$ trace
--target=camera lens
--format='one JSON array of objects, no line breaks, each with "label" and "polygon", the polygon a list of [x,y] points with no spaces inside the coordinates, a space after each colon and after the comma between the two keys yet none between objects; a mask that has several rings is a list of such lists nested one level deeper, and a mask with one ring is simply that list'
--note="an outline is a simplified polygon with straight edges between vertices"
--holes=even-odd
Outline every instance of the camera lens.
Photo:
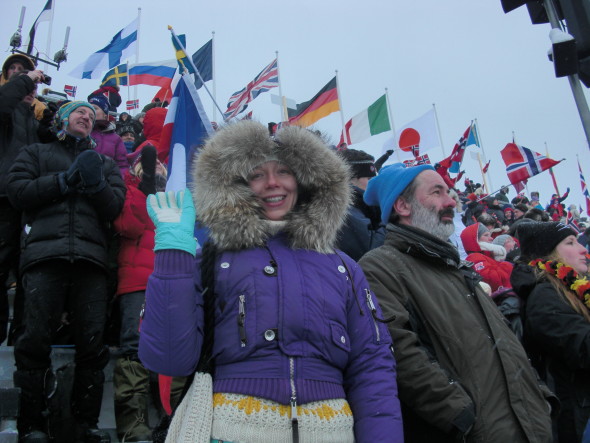
[{"label": "camera lens", "polygon": [[50,84],[51,86],[52,78],[50,76],[46,75],[44,75],[44,78],[43,83],[49,86]]}]

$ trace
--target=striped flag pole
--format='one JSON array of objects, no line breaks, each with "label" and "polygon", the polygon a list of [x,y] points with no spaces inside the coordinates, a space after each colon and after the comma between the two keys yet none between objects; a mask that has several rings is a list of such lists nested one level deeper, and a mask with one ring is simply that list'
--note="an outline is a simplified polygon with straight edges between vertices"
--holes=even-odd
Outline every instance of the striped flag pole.
[{"label": "striped flag pole", "polygon": [[214,97],[205,83],[194,63],[192,60],[192,57],[189,57],[187,52],[182,43],[178,38],[173,29],[172,26],[168,25],[168,29],[169,29],[177,45],[185,54],[187,59],[191,65],[194,71],[212,100],[217,109],[221,115],[223,120],[225,120],[223,112],[217,103]]},{"label": "striped flag pole", "polygon": [[[559,191],[556,179],[552,168],[549,168],[549,172],[552,179],[553,184],[555,189],[556,194],[560,197],[561,197],[561,195]],[[546,157],[549,158],[551,158],[549,154],[547,143],[545,142],[546,153]]]}]

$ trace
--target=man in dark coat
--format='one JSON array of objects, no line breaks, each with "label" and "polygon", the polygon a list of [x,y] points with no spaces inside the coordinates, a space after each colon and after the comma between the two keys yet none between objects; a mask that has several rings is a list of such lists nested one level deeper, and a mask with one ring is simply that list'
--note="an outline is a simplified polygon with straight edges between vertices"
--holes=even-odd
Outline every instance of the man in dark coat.
[{"label": "man in dark coat", "polygon": [[377,296],[394,343],[394,353],[397,361],[399,394],[404,424],[405,442],[552,442],[548,399],[555,400],[547,388],[539,384],[521,345],[490,298],[484,292],[479,284],[480,278],[467,262],[462,262],[455,248],[447,241],[454,229],[453,221],[455,202],[449,195],[447,185],[429,164],[408,168],[398,164],[382,169],[379,175],[369,182],[364,198],[368,204],[380,204],[383,222],[388,222],[385,244],[365,254],[359,262],[373,291]]},{"label": "man in dark coat", "polygon": [[21,406],[18,427],[23,441],[43,442],[47,440],[45,419],[46,413],[46,393],[52,381],[50,346],[66,312],[76,348],[74,377],[71,404],[76,426],[76,441],[108,441],[108,433],[97,429],[104,382],[103,370],[109,359],[108,349],[103,342],[107,305],[107,281],[106,274],[107,252],[107,226],[120,212],[124,203],[125,187],[119,171],[113,160],[94,151],[94,143],[89,135],[94,124],[95,112],[90,103],[78,101],[65,104],[59,110],[56,117],[57,140],[46,144],[36,143],[22,149],[9,172],[7,188],[10,202],[24,214],[25,236],[20,263],[25,298],[24,331],[16,340],[14,384],[21,389]]},{"label": "man in dark coat", "polygon": [[373,157],[363,151],[354,149],[346,149],[337,153],[346,161],[351,171],[351,184],[353,191],[353,203],[349,208],[345,223],[338,233],[337,249],[340,249],[352,258],[357,261],[368,251],[381,245],[385,237],[385,228],[380,219],[380,211],[378,207],[368,205],[362,200],[368,181],[377,174]]},{"label": "man in dark coat", "polygon": [[13,75],[12,79],[0,87],[0,344],[5,340],[7,333],[8,309],[8,301],[6,287],[9,274],[17,266],[21,224],[20,219],[20,212],[11,205],[7,197],[6,184],[9,170],[22,147],[39,141],[37,133],[39,124],[35,117],[32,107],[38,83],[44,79],[42,71],[32,70],[22,75],[18,72]]}]

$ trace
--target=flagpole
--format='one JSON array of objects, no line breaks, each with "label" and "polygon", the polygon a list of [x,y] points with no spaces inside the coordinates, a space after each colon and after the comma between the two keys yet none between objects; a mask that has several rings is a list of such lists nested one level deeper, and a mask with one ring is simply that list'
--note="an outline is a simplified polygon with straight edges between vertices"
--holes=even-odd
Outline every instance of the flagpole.
[{"label": "flagpole", "polygon": [[[482,151],[484,162],[487,164],[488,161],[485,152],[480,134],[480,131],[478,121],[475,117],[474,122],[476,128],[476,132],[478,145],[481,149]],[[487,174],[490,182],[490,188],[494,187],[491,175],[488,170]]]},{"label": "flagpole", "polygon": [[437,130],[439,136],[439,140],[441,147],[443,155],[443,158],[446,158],[445,150],[444,147],[439,123],[438,116],[435,104],[433,102],[432,106],[434,111]]},{"label": "flagpole", "polygon": [[[130,69],[130,65],[128,60],[126,60],[127,74],[127,101],[131,100],[130,85],[130,78],[129,73]],[[125,110],[126,113],[127,109],[127,107]]]},{"label": "flagpole", "polygon": [[[552,168],[549,168],[549,172],[551,176],[555,191],[558,196],[561,197],[561,195],[559,191],[555,176],[553,171]],[[545,142],[546,154],[547,159],[551,158],[549,154],[547,142]]]},{"label": "flagpole", "polygon": [[[49,58],[51,41],[52,32],[52,28],[54,16],[55,4],[58,0],[53,0],[52,6],[51,9],[51,16],[49,21],[48,40],[47,38],[46,54]],[[48,69],[48,65],[46,62],[44,65],[44,70],[47,71]]]},{"label": "flagpole", "polygon": [[[395,144],[396,132],[392,115],[390,103],[388,93],[388,89],[386,86],[385,90],[386,96],[386,100],[390,125],[392,131],[394,142]],[[395,150],[398,162],[401,163],[401,161],[399,153],[399,149],[393,149]]]},{"label": "flagpole", "polygon": [[279,58],[279,52],[275,50],[277,65],[277,72],[279,92],[279,96],[281,97],[281,104],[280,108],[281,112],[281,122],[286,121],[288,121],[288,115],[286,103],[286,97],[283,95],[282,88],[280,73]]},{"label": "flagpole", "polygon": [[483,180],[484,184],[484,187],[489,196],[490,195],[489,190],[490,189],[487,184],[486,175],[483,170],[483,167],[480,154],[478,151],[477,156],[479,165]]},{"label": "flagpole", "polygon": [[579,157],[577,153],[576,155],[577,161],[580,177],[580,184],[582,189],[582,193],[585,201],[586,203],[586,212],[590,217],[590,198],[585,181],[585,177],[582,170],[579,160]]},{"label": "flagpole", "polygon": [[216,90],[216,85],[215,64],[215,31],[212,31],[212,85],[213,93],[212,114],[212,118],[215,114],[215,110]]},{"label": "flagpole", "polygon": [[205,83],[203,79],[195,65],[191,57],[188,56],[186,50],[181,42],[178,38],[173,29],[172,26],[168,25],[168,29],[169,29],[177,45],[184,53],[187,59],[194,70],[199,79],[215,105],[217,109],[220,113],[224,122],[225,120],[223,112],[217,103],[214,97]]},{"label": "flagpole", "polygon": [[[138,7],[138,23],[137,30],[136,53],[136,64],[139,64],[140,35],[141,25],[141,7]],[[134,88],[133,99],[136,100],[138,95],[137,85],[135,85]],[[127,82],[129,87],[130,80],[129,73],[129,64],[127,64],[127,75],[128,80]]]},{"label": "flagpole", "polygon": [[341,94],[339,86],[338,75],[338,70],[335,70],[336,78],[336,83],[338,98],[338,102],[340,110],[341,121],[342,127],[342,132],[344,135],[345,127],[345,123],[343,109],[341,99]]}]

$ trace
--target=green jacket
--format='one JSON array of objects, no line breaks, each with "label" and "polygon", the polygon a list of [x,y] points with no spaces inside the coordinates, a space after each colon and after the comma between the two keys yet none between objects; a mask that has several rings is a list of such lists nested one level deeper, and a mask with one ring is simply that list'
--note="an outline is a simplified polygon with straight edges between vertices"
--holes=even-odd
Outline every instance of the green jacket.
[{"label": "green jacket", "polygon": [[458,258],[451,246],[416,228],[389,224],[384,245],[367,253],[359,262],[379,300],[385,319],[396,316],[388,325],[393,340],[398,372],[398,385],[403,417],[406,442],[433,441],[455,441],[462,438],[469,442],[551,442],[552,438],[548,399],[555,399],[543,384],[541,387],[520,343],[508,327],[495,305],[479,286],[480,277]]}]

